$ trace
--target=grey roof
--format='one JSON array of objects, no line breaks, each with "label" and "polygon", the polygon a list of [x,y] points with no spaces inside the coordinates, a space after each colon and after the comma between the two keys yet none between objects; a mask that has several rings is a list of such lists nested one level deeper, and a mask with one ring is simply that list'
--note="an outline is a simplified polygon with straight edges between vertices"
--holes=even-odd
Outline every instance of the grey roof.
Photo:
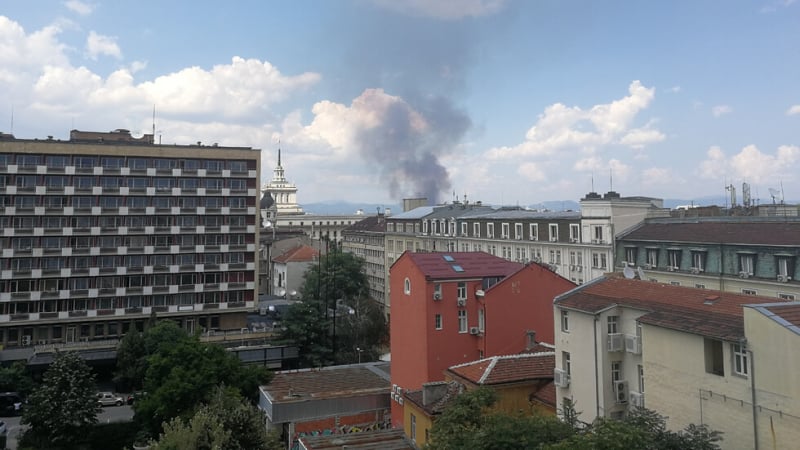
[{"label": "grey roof", "polygon": [[432,206],[421,206],[406,212],[388,217],[387,220],[400,219],[419,219],[424,217],[432,213],[435,208]]},{"label": "grey roof", "polygon": [[520,209],[499,209],[487,212],[477,211],[462,215],[458,218],[465,219],[497,219],[520,220],[527,220],[546,219],[551,220],[560,219],[575,220],[581,218],[581,213],[577,211],[539,211]]},{"label": "grey roof", "polygon": [[426,217],[431,219],[450,218],[462,217],[463,215],[475,212],[490,212],[494,210],[491,206],[475,205],[465,205],[457,204],[455,205],[451,205],[437,206],[431,214]]}]

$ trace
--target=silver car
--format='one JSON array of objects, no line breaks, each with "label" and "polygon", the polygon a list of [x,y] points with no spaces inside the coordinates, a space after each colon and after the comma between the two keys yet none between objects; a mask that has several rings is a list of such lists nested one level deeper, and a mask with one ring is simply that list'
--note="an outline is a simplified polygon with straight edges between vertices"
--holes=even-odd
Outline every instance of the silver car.
[{"label": "silver car", "polygon": [[123,398],[114,394],[110,392],[99,392],[97,395],[97,399],[98,403],[102,406],[120,406],[124,404]]}]

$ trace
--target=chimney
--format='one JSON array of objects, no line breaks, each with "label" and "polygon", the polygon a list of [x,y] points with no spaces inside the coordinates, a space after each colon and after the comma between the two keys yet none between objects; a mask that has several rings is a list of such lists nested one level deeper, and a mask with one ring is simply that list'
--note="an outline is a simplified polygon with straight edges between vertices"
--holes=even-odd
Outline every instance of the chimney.
[{"label": "chimney", "polygon": [[422,401],[424,406],[427,406],[440,400],[447,394],[449,383],[443,381],[439,382],[433,382],[422,384]]}]

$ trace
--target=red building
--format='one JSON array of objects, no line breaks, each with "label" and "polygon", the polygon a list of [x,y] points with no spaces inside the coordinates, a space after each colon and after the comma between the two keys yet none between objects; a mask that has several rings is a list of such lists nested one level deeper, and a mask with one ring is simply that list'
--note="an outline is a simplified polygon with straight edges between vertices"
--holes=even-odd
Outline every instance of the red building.
[{"label": "red building", "polygon": [[[451,366],[492,356],[514,354],[528,349],[536,342],[553,342],[553,298],[575,287],[573,283],[541,265],[515,263],[483,252],[447,253],[419,253],[405,252],[391,267],[391,324],[392,390],[419,390],[423,383],[444,380],[444,370]],[[395,427],[402,426],[402,408],[399,403],[400,396],[392,396],[392,422]]]}]

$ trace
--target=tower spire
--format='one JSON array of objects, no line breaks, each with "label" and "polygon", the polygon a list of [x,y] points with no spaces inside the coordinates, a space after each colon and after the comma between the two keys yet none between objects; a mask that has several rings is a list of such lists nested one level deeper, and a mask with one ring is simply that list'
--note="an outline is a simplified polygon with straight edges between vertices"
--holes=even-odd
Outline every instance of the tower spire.
[{"label": "tower spire", "polygon": [[279,144],[278,153],[278,160],[277,165],[280,166],[281,166],[281,154],[280,143],[280,139],[278,143]]}]

